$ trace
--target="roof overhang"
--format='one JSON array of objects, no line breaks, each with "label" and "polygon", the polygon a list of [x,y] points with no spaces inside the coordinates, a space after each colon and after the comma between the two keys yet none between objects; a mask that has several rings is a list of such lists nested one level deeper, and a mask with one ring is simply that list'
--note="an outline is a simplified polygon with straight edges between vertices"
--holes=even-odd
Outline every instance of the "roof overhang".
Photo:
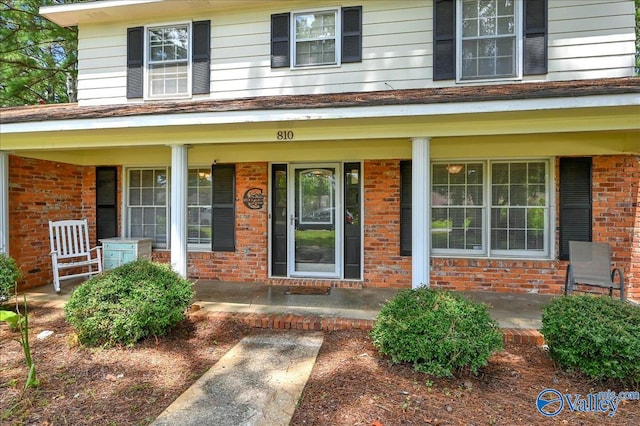
[{"label": "roof overhang", "polygon": [[[190,11],[199,12],[210,10],[218,10],[233,7],[238,7],[238,2],[233,0],[106,0],[79,3],[45,6],[40,8],[40,15],[61,26],[74,26],[87,23],[100,23],[125,20],[147,19],[151,17],[174,16]],[[259,0],[243,0],[240,7],[251,7],[260,2]]]}]

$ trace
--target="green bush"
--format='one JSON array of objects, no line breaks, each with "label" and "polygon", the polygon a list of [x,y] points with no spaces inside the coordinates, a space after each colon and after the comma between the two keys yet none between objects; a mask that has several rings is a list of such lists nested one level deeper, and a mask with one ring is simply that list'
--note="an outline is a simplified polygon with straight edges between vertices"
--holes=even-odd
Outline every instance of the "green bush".
[{"label": "green bush", "polygon": [[493,352],[502,349],[502,334],[496,321],[492,320],[485,305],[470,301],[455,293],[423,287],[416,289],[402,291],[383,306],[372,329],[371,335],[374,344],[382,354],[390,356],[394,363],[410,362],[417,371],[440,377],[451,376],[455,373],[467,369],[476,374],[480,367],[485,366]]},{"label": "green bush", "polygon": [[549,348],[550,355],[564,370],[577,370],[589,377],[599,380],[613,379],[636,386],[640,385],[640,307],[609,297],[586,295],[558,297],[543,309],[541,331]]},{"label": "green bush", "polygon": [[8,300],[10,296],[14,294],[16,281],[20,279],[21,273],[14,259],[4,253],[0,253],[0,302]]},{"label": "green bush", "polygon": [[102,346],[107,347],[120,344],[129,346],[146,337],[163,335],[175,324],[184,318],[185,312],[193,296],[192,284],[170,269],[169,265],[140,260],[120,266],[109,272],[95,276],[75,289],[65,307],[66,320],[75,327],[80,342],[88,346]]}]

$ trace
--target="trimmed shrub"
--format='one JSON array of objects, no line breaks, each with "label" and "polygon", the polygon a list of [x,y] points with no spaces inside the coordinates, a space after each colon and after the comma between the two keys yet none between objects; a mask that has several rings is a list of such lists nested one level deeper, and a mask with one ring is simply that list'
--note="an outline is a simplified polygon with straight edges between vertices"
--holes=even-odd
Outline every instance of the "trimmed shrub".
[{"label": "trimmed shrub", "polygon": [[109,272],[95,276],[75,289],[65,307],[66,320],[75,327],[80,342],[85,345],[109,347],[120,344],[129,346],[146,337],[164,335],[174,325],[185,317],[185,312],[193,296],[192,284],[170,269],[169,265],[149,262],[145,260],[139,260],[121,266]]},{"label": "trimmed shrub", "polygon": [[560,367],[566,370],[576,370],[591,378],[599,380],[612,379],[635,386],[640,385],[640,308],[630,303],[604,296],[576,295],[555,298],[550,304],[543,308],[541,332],[546,340],[551,358],[557,362]]},{"label": "trimmed shrub", "polygon": [[15,290],[15,285],[21,276],[21,272],[14,259],[4,253],[0,253],[0,302],[8,300],[10,296],[14,294]]},{"label": "trimmed shrub", "polygon": [[470,301],[458,294],[442,290],[422,288],[402,291],[383,306],[370,333],[374,344],[382,354],[389,356],[394,363],[411,362],[415,370],[440,377],[447,377],[463,370],[468,369],[475,374],[479,368],[485,366],[493,352],[503,348],[502,334],[497,322],[491,319],[485,305]]}]

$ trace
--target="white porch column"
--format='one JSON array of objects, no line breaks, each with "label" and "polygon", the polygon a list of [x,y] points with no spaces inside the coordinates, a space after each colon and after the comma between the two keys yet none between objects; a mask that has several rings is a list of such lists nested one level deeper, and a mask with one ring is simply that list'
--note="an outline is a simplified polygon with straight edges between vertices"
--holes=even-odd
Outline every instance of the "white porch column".
[{"label": "white porch column", "polygon": [[412,288],[430,285],[430,169],[430,162],[429,158],[430,138],[421,137],[412,139],[412,257]]},{"label": "white porch column", "polygon": [[9,174],[8,152],[0,151],[0,252],[9,255]]},{"label": "white porch column", "polygon": [[171,265],[176,272],[186,279],[187,276],[187,190],[188,168],[188,145],[172,145],[171,183],[170,228]]}]

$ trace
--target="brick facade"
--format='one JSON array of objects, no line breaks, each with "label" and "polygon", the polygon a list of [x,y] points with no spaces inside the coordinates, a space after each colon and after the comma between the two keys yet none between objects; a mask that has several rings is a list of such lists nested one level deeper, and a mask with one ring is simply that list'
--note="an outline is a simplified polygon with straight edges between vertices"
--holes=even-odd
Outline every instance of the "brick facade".
[{"label": "brick facade", "polygon": [[19,284],[20,288],[30,288],[52,282],[48,224],[49,220],[73,219],[86,217],[90,222],[90,239],[95,242],[95,168],[45,161],[13,156],[9,156],[9,253],[17,262],[22,272],[23,277]]},{"label": "brick facade", "polygon": [[[363,162],[364,236],[364,276],[362,281],[337,281],[305,279],[268,278],[268,218],[267,197],[263,209],[251,210],[243,204],[242,196],[249,188],[260,188],[268,198],[268,163],[240,163],[236,165],[236,252],[189,252],[188,273],[190,278],[244,282],[262,282],[287,285],[312,284],[326,284],[345,287],[390,287],[409,288],[411,284],[411,257],[399,255],[399,222],[400,200],[399,160],[372,160]],[[10,156],[10,252],[22,269],[24,277],[20,287],[26,288],[51,283],[51,269],[48,252],[48,220],[76,217],[87,217],[95,234],[95,168],[70,165]],[[593,160],[593,240],[611,244],[614,264],[623,269],[631,296],[640,300],[640,156],[595,156]],[[555,260],[530,260],[433,257],[432,262],[431,282],[434,287],[464,290],[558,294],[563,290],[566,262]],[[169,250],[156,250],[153,255],[154,261],[169,262]],[[119,167],[119,180],[123,171]]]}]

